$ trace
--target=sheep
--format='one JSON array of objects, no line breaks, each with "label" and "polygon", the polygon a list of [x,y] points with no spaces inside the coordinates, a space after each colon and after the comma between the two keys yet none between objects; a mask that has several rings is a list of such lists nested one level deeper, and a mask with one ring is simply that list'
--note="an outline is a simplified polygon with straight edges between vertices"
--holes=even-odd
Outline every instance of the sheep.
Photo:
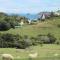
[{"label": "sheep", "polygon": [[30,56],[28,57],[32,58],[36,58],[38,55],[38,53],[33,53],[28,55]]},{"label": "sheep", "polygon": [[54,56],[58,56],[60,54],[55,53]]},{"label": "sheep", "polygon": [[2,60],[13,60],[14,59],[12,55],[8,54],[2,54],[1,57],[2,55]]},{"label": "sheep", "polygon": [[24,24],[24,22],[22,20],[20,24],[22,27]]}]

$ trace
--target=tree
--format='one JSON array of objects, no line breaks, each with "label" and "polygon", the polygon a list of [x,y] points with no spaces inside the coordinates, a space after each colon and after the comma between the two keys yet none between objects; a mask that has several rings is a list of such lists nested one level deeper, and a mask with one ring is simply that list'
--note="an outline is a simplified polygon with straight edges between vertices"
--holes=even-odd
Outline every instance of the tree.
[{"label": "tree", "polygon": [[50,41],[50,43],[55,43],[56,40],[58,40],[54,37],[55,36],[50,33],[47,34],[49,35],[47,35]]},{"label": "tree", "polygon": [[54,17],[54,12],[51,12],[50,17]]},{"label": "tree", "polygon": [[9,22],[11,26],[11,28],[15,29],[15,22],[11,22],[13,21]]},{"label": "tree", "polygon": [[11,28],[10,23],[8,23],[5,21],[1,21],[0,24],[0,31],[10,30],[9,29]]}]

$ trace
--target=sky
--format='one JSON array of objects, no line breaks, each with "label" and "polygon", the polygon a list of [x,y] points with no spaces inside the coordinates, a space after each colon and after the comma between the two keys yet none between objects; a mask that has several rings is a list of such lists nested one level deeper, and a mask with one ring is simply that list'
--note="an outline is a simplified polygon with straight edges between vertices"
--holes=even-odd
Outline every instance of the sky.
[{"label": "sky", "polygon": [[59,9],[60,9],[60,0],[0,0],[0,12],[13,13],[38,13],[42,11],[55,11]]}]

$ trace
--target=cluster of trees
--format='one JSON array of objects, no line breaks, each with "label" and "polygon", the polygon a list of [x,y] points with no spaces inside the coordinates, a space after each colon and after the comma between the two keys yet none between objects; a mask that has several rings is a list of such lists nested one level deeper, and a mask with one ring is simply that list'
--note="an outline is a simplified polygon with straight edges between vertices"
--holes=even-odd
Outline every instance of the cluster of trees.
[{"label": "cluster of trees", "polygon": [[14,27],[19,25],[19,21],[20,23],[22,19],[24,22],[25,23],[29,22],[26,20],[29,20],[25,17],[13,14],[14,15],[9,15],[5,13],[1,12],[0,13],[0,31],[4,30],[2,31],[9,30],[11,28],[16,28]]},{"label": "cluster of trees", "polygon": [[17,48],[24,49],[28,47],[33,45],[44,44],[54,44],[56,42],[56,38],[52,35],[50,33],[46,35],[39,35],[35,37],[29,37],[26,35],[22,37],[23,36],[17,35],[16,35],[8,33],[2,34],[4,33],[0,33],[0,47],[3,48]]}]

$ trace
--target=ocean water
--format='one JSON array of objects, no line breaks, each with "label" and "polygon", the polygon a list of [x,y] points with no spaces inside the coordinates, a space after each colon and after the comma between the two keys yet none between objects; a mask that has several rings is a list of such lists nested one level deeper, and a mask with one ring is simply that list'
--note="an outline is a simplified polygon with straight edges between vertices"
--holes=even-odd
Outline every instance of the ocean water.
[{"label": "ocean water", "polygon": [[20,14],[20,16],[24,16],[30,20],[33,20],[38,18],[38,15],[36,14]]},{"label": "ocean water", "polygon": [[23,16],[29,19],[30,20],[35,20],[39,18],[37,17],[41,17],[37,15],[39,14],[25,14],[21,13],[23,14],[8,14],[11,15],[16,15]]}]

